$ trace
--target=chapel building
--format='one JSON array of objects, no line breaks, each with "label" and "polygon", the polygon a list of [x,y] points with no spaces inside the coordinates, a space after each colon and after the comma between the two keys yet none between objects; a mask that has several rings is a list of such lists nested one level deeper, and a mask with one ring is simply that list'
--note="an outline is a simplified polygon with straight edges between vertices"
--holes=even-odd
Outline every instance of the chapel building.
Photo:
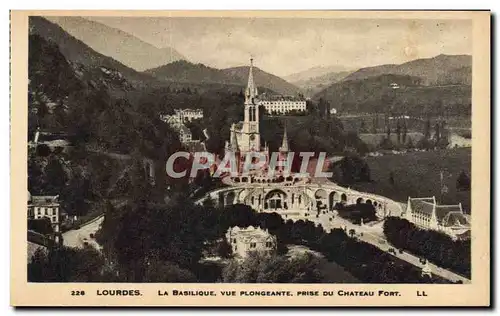
[{"label": "chapel building", "polygon": [[406,211],[403,216],[406,219],[421,228],[434,230],[442,232],[450,236],[455,239],[466,239],[470,234],[471,225],[470,224],[470,217],[463,212],[461,203],[454,205],[439,205],[436,201],[435,197],[413,198],[409,197],[407,204]]}]

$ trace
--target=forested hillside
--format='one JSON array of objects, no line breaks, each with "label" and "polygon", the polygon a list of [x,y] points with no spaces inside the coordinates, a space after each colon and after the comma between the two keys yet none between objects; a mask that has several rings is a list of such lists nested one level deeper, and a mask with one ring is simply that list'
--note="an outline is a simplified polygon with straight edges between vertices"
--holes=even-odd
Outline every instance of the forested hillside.
[{"label": "forested hillside", "polygon": [[401,75],[385,74],[378,76],[374,76],[363,79],[342,81],[334,84],[315,95],[314,100],[322,99],[330,102],[331,106],[344,113],[380,113],[405,114],[415,116],[466,116],[471,114],[471,85],[424,86],[420,77]]}]

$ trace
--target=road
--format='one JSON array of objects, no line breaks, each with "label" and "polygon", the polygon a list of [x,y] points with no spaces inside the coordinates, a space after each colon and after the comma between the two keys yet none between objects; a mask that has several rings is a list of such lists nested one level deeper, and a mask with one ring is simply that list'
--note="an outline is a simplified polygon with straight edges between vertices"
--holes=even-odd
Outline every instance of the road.
[{"label": "road", "polygon": [[[96,239],[90,237],[90,233],[95,235],[100,228],[104,220],[104,214],[103,214],[86,223],[81,225],[79,229],[75,229],[67,231],[62,234],[63,238],[63,245],[67,247],[76,248],[83,248],[86,242],[98,250],[100,250],[103,248],[94,240]],[[119,198],[110,200],[111,203],[116,210],[124,206],[129,202],[127,198]]]},{"label": "road", "polygon": [[[389,248],[395,248],[388,243],[383,232],[383,220],[372,225],[368,224],[362,226],[353,224],[350,222],[338,216],[335,217],[333,221],[329,221],[330,214],[321,214],[319,218],[314,221],[321,223],[322,227],[327,231],[333,228],[345,228],[348,233],[350,229],[355,229],[357,238],[365,242],[369,243],[386,252],[388,252]],[[451,271],[447,270],[429,262],[428,265],[432,273],[450,281],[455,282],[460,280],[465,284],[471,283],[470,280]],[[423,267],[419,257],[407,252],[400,253],[396,248],[396,252],[395,256],[419,268]]]},{"label": "road", "polygon": [[86,241],[90,245],[99,250],[102,248],[95,240],[95,239],[90,237],[90,234],[95,234],[99,229],[104,219],[104,214],[95,219],[83,225],[78,229],[68,231],[62,234],[63,238],[63,245],[67,247],[74,248],[84,248]]}]

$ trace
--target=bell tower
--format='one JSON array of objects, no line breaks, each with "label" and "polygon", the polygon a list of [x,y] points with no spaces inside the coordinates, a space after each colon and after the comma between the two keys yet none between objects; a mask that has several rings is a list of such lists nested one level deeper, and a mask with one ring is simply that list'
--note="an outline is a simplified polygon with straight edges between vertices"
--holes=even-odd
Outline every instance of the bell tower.
[{"label": "bell tower", "polygon": [[251,57],[247,87],[245,93],[244,116],[244,120],[242,132],[242,143],[239,144],[241,149],[245,151],[260,151],[260,140],[259,117],[259,111],[258,92],[254,82],[253,73],[253,58]]}]

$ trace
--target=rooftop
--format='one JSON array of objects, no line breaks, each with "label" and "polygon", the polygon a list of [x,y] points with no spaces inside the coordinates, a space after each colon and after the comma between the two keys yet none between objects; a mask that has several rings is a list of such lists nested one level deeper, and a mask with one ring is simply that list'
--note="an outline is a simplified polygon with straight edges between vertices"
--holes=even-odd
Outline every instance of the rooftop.
[{"label": "rooftop", "polygon": [[422,198],[409,198],[410,204],[412,211],[425,214],[430,216],[435,213],[437,221],[444,226],[470,226],[470,221],[466,215],[463,212],[461,204],[451,205],[440,205],[436,203],[435,197],[426,197]]},{"label": "rooftop", "polygon": [[425,214],[430,216],[432,215],[435,203],[435,199],[432,197],[428,198],[410,198],[410,205],[413,212],[416,212]]},{"label": "rooftop", "polygon": [[59,203],[58,199],[59,195],[53,196],[33,196],[28,193],[28,202],[33,205],[40,205],[55,204],[59,204]]},{"label": "rooftop", "polygon": [[259,100],[264,101],[306,101],[305,98],[296,96],[282,95],[273,95],[264,93],[260,95],[259,96]]},{"label": "rooftop", "polygon": [[229,227],[228,234],[232,237],[242,239],[246,241],[251,241],[252,239],[256,239],[260,240],[264,239],[273,240],[275,239],[275,236],[271,235],[267,230],[263,230],[259,227],[257,227],[249,226],[245,228],[241,228],[237,226],[234,227],[230,228]]}]

